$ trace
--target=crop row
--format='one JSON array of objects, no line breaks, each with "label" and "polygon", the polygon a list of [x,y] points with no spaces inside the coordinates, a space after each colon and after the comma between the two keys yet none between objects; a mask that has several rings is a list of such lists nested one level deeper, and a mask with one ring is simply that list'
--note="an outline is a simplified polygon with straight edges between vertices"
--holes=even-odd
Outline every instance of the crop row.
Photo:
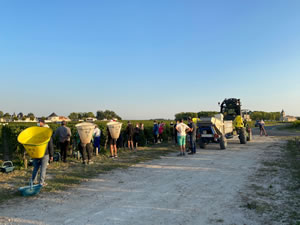
[{"label": "crop row", "polygon": [[[17,138],[21,131],[29,127],[37,125],[34,123],[11,123],[4,125],[0,125],[0,159],[5,160],[14,160],[18,164],[23,165],[26,156],[24,148],[21,144],[18,143]],[[139,146],[143,146],[153,144],[153,121],[131,121],[134,127],[137,123],[139,124],[144,123],[144,129],[140,132],[139,141]],[[106,143],[107,137],[106,121],[96,121],[95,125],[96,123],[101,131],[101,142],[100,144],[101,148],[101,152],[105,152]],[[170,126],[170,121],[165,121],[165,128],[161,138],[165,141],[171,139],[173,126]],[[123,123],[121,131],[120,140],[125,146],[127,141],[126,131],[127,121],[120,121]],[[75,136],[77,132],[75,125],[78,123],[74,122],[70,122],[66,125],[71,129],[72,135],[72,140],[71,144],[75,142]],[[49,123],[50,128],[54,131],[61,125],[55,123]],[[58,146],[58,142],[55,137],[54,142]],[[75,147],[74,143],[72,147]]]}]

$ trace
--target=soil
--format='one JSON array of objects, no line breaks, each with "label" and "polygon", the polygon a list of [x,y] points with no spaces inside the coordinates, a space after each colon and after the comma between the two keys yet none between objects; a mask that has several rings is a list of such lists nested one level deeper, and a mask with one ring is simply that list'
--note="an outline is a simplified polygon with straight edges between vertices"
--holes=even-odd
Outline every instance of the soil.
[{"label": "soil", "polygon": [[258,169],[262,167],[262,155],[266,158],[268,151],[279,152],[283,142],[281,136],[291,136],[300,134],[281,132],[272,127],[267,129],[269,136],[259,136],[255,128],[253,141],[249,142],[245,145],[240,144],[237,138],[230,140],[226,150],[220,150],[218,145],[212,144],[208,145],[206,149],[197,149],[197,154],[180,157],[173,153],[160,159],[134,165],[128,169],[119,169],[101,175],[82,184],[76,188],[71,188],[66,191],[54,193],[42,193],[37,196],[15,200],[11,200],[0,206],[0,224],[105,224],[109,225],[116,224],[143,224],[148,225],[169,224],[176,225],[201,224],[205,225],[222,224],[262,224],[266,221],[272,221],[271,215],[258,215],[247,208],[248,201],[244,197],[252,191],[249,185]]}]

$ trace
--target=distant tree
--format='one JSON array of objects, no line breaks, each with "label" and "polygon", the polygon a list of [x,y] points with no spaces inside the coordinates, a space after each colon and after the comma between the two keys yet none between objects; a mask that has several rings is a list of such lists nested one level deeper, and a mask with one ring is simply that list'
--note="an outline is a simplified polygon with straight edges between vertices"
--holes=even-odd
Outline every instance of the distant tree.
[{"label": "distant tree", "polygon": [[2,118],[4,114],[1,110],[0,113],[0,118]]},{"label": "distant tree", "polygon": [[35,118],[35,115],[32,113],[28,113],[27,116],[28,119],[29,117],[32,122]]},{"label": "distant tree", "polygon": [[87,115],[85,116],[90,117],[95,117],[94,113],[93,112],[89,112],[85,114]]},{"label": "distant tree", "polygon": [[4,118],[8,119],[12,116],[8,113],[5,113],[3,116]]},{"label": "distant tree", "polygon": [[97,120],[101,120],[105,119],[105,115],[103,111],[98,110],[96,113],[96,116]]},{"label": "distant tree", "polygon": [[41,119],[45,121],[47,118],[44,116],[42,116]]},{"label": "distant tree", "polygon": [[71,113],[70,113],[68,117],[72,120],[78,120],[79,118],[79,117],[78,113],[74,112],[73,112]]},{"label": "distant tree", "polygon": [[33,113],[29,113],[28,112],[27,117],[29,117],[33,116],[34,118],[34,114]]},{"label": "distant tree", "polygon": [[252,120],[261,120],[259,119],[268,120],[278,120],[276,121],[280,120],[280,112],[270,112],[258,111],[254,111],[250,113],[250,116]]},{"label": "distant tree", "polygon": [[199,118],[204,117],[211,117],[219,113],[220,112],[214,111],[200,111],[199,113],[198,111],[198,116]]},{"label": "distant tree", "polygon": [[180,119],[186,120],[189,118],[187,117],[196,118],[198,117],[198,114],[195,112],[183,112],[175,114],[175,120],[182,120]]},{"label": "distant tree", "polygon": [[99,110],[98,110],[96,114],[97,119],[100,120],[107,119],[109,120],[115,118],[119,120],[121,120],[121,117],[118,115],[113,111],[109,110],[105,110],[104,112]]},{"label": "distant tree", "polygon": [[13,121],[17,121],[18,119],[17,115],[16,117],[15,115],[13,118]]}]

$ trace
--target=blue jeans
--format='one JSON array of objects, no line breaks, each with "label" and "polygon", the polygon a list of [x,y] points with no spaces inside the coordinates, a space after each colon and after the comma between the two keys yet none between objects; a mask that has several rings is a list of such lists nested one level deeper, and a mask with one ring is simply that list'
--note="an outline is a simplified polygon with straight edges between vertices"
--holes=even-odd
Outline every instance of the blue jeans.
[{"label": "blue jeans", "polygon": [[194,137],[190,136],[190,143],[191,149],[191,153],[195,154],[196,152],[196,140],[192,138]]},{"label": "blue jeans", "polygon": [[39,168],[40,170],[40,175],[39,184],[43,184],[45,180],[46,174],[47,165],[49,160],[49,155],[45,155],[43,158],[39,159],[33,159],[33,165],[34,167],[32,175],[32,181],[35,182],[37,181],[37,175]]}]

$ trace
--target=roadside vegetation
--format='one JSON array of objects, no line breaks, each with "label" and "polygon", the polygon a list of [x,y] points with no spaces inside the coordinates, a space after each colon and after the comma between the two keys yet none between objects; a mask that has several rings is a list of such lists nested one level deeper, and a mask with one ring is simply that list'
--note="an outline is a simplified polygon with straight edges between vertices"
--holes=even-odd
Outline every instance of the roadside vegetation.
[{"label": "roadside vegetation", "polygon": [[[27,163],[29,160],[24,148],[19,142],[18,144],[17,138],[21,131],[29,127],[37,125],[34,123],[19,123],[14,122],[6,124],[0,124],[0,163],[2,163],[1,159],[2,160],[12,160],[17,169],[21,169],[26,168]],[[153,121],[147,120],[132,120],[133,127],[137,124],[144,124],[144,130],[140,134],[139,142],[139,146],[148,146],[152,145],[154,141],[153,134]],[[96,121],[95,124],[98,125],[101,131],[101,142],[100,144],[101,148],[101,152],[105,152],[106,150],[107,133],[106,124],[109,121]],[[172,121],[158,121],[165,123],[165,128],[161,138],[165,141],[170,140],[173,130],[173,126],[169,126]],[[77,130],[75,126],[78,122],[70,122],[66,125],[71,129],[72,134],[71,141],[72,149],[76,148],[75,143]],[[125,131],[127,125],[127,121],[121,121],[123,124],[121,131],[121,135],[124,141],[126,140],[126,136]],[[49,123],[50,128],[54,131],[61,125],[56,123]],[[54,143],[58,144],[58,140],[54,138]]]}]

